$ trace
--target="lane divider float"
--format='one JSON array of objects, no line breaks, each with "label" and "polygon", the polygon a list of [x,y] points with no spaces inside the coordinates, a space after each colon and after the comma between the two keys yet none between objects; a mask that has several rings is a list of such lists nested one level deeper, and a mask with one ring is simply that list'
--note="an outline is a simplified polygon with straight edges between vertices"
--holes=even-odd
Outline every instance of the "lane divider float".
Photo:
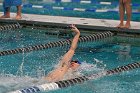
[{"label": "lane divider float", "polygon": [[97,74],[95,74],[84,76],[79,77],[72,79],[59,81],[57,82],[49,83],[36,86],[30,87],[24,89],[18,90],[11,92],[8,93],[32,93],[41,92],[54,90],[61,89],[66,87],[73,86],[73,85],[82,83],[89,80],[96,79],[101,77],[115,74],[126,71],[132,70],[138,68],[140,68],[140,62],[136,62],[134,63],[133,63],[123,66],[110,70],[105,71]]},{"label": "lane divider float", "polygon": [[[63,46],[70,45],[72,41],[72,39],[68,39],[68,40],[59,41],[47,43],[48,44],[43,44],[37,45],[26,47],[14,49],[10,50],[0,51],[0,56],[11,55],[11,54],[24,53],[22,52],[27,53],[28,52],[40,50],[47,49],[55,47],[59,47]],[[91,35],[85,36],[79,38],[79,42],[81,42],[94,41],[98,40],[113,36],[114,34],[112,32],[108,31],[109,32],[104,32]]]},{"label": "lane divider float", "polygon": [[15,24],[9,24],[1,26],[0,27],[0,31],[6,30],[10,30],[19,29],[23,27],[18,23]]}]

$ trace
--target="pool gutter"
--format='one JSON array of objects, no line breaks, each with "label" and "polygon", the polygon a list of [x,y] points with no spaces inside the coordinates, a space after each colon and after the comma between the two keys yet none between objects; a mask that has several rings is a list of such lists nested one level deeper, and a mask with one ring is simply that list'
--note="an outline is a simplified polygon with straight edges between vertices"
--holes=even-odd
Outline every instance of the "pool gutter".
[{"label": "pool gutter", "polygon": [[57,16],[41,15],[24,14],[24,16],[28,16],[28,18],[23,18],[22,20],[6,19],[0,19],[0,23],[5,23],[3,24],[8,23],[6,24],[13,23],[19,23],[25,27],[29,26],[36,27],[45,27],[43,28],[54,27],[54,28],[57,27],[65,28],[70,24],[76,24],[78,28],[86,30],[106,31],[109,31],[117,33],[125,33],[136,34],[140,34],[140,22],[131,22],[132,26],[131,29],[124,29],[116,28],[116,25],[120,24],[119,23],[119,21],[115,20],[98,19],[84,18],[69,17]]}]

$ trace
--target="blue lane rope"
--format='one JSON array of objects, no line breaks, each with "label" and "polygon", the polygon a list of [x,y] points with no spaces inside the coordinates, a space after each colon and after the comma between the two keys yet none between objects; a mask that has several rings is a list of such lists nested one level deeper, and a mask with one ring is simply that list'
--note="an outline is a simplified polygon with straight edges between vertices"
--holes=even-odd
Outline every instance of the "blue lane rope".
[{"label": "blue lane rope", "polygon": [[[34,5],[30,3],[27,4],[23,4],[23,6],[22,4],[23,8],[40,8],[41,9],[42,8],[52,10],[68,10],[75,11],[79,11],[88,12],[86,11],[91,12],[108,12],[106,13],[110,12],[113,12],[118,13],[118,10],[108,9],[103,9],[89,8],[77,8],[71,7],[73,8],[67,7],[56,6],[58,7],[54,6],[46,5]],[[114,5],[112,6],[117,5],[118,7],[118,2],[98,2],[94,0],[85,1],[81,0],[54,0],[56,4],[57,3],[62,3],[66,2],[73,3],[78,3],[79,2],[80,3],[91,4],[95,3],[93,4],[106,5]],[[139,10],[137,9],[136,9],[132,11],[132,14],[140,14]],[[140,4],[136,3],[134,3],[130,5],[132,5],[132,7],[140,7]]]},{"label": "blue lane rope", "polygon": [[[103,9],[89,8],[77,8],[63,7],[59,6],[55,7],[57,6],[43,5],[44,6],[40,5],[26,4],[25,5],[24,3],[23,8],[37,8],[41,9],[42,8],[50,10],[68,10],[75,11],[88,12],[102,12],[106,13],[110,12],[114,12],[118,13],[118,10],[108,9]],[[140,12],[137,10],[133,10],[132,13],[133,15],[133,13],[136,14],[140,14]],[[139,6],[137,5],[139,4],[133,4],[137,6]],[[140,3],[139,5],[140,6]]]},{"label": "blue lane rope", "polygon": [[84,0],[54,0],[54,2],[59,3],[75,3],[88,4],[99,4],[112,5],[118,5],[118,2],[100,2],[93,0],[86,0],[88,1]]},{"label": "blue lane rope", "polygon": [[[111,2],[105,1],[106,2],[101,1],[101,2],[94,0],[53,0],[54,2],[61,3],[66,3],[64,2],[73,3],[84,3],[88,4],[86,3],[93,4],[100,4],[113,5],[118,5],[119,3],[119,1],[115,2]],[[132,6],[140,6],[140,4],[136,3],[132,3]]]},{"label": "blue lane rope", "polygon": [[[102,0],[101,2],[94,0],[54,0],[51,2],[60,3],[74,3],[87,4],[95,4],[108,5],[118,5],[119,3],[119,1],[115,2],[111,2],[107,1],[103,2]],[[140,6],[140,4],[138,3],[132,3],[132,6]]]},{"label": "blue lane rope", "polygon": [[[26,47],[14,49],[10,50],[0,51],[0,56],[3,56],[12,54],[23,53],[24,52],[25,53],[33,51],[41,50],[55,47],[59,47],[69,45],[71,44],[72,39],[68,39],[68,40],[59,41],[47,43],[48,44],[43,44],[37,45]],[[79,38],[79,42],[81,42],[94,41],[98,40],[113,36],[114,34],[113,33],[109,31],[110,32],[104,32],[91,35],[85,36]]]},{"label": "blue lane rope", "polygon": [[11,92],[9,93],[32,93],[41,92],[54,90],[61,89],[67,87],[72,86],[76,84],[82,83],[89,80],[94,79],[100,78],[101,77],[115,74],[126,71],[131,70],[138,68],[140,68],[140,62],[137,62],[133,63],[123,66],[110,70],[105,71],[97,74],[84,76],[79,77],[72,79],[59,81],[57,82],[49,83],[36,86],[30,87],[24,89],[18,90]]},{"label": "blue lane rope", "polygon": [[[106,2],[101,1],[101,2],[94,0],[86,0],[88,1],[84,0],[54,0],[51,2],[56,3],[74,3],[87,4],[92,4],[105,5],[111,5],[115,6],[113,5],[118,6],[119,5],[119,1],[115,2],[111,2],[105,1]],[[140,5],[140,3],[131,3],[131,5],[135,7],[139,7]],[[1,2],[0,5],[3,5]],[[34,5],[32,4],[27,4],[30,5]]]}]

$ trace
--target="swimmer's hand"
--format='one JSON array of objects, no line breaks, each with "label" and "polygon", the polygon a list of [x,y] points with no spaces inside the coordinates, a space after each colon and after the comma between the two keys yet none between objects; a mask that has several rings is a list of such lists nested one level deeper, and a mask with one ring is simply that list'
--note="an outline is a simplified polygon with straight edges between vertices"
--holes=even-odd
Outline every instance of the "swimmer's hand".
[{"label": "swimmer's hand", "polygon": [[80,32],[77,27],[73,24],[71,25],[70,25],[72,32],[73,30],[76,34],[80,34]]}]

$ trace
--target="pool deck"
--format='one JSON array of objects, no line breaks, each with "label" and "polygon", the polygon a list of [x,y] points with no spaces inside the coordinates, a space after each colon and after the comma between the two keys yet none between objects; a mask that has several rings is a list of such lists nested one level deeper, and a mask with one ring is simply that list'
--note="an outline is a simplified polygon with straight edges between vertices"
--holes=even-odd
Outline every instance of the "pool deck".
[{"label": "pool deck", "polygon": [[[140,22],[137,22],[131,21],[131,29],[119,29],[115,27],[119,24],[119,20],[113,20],[101,19],[85,18],[72,17],[56,16],[43,15],[27,14],[22,14],[22,17],[24,17],[20,20],[14,20],[13,18],[15,15],[15,13],[11,13],[11,18],[7,19],[0,19],[0,22],[17,22],[34,26],[35,25],[53,26],[60,26],[65,27],[69,25],[70,24],[76,24],[79,28],[88,29],[105,30],[118,31],[122,31],[133,32],[140,33]],[[2,15],[2,12],[0,12],[0,15]]]}]

